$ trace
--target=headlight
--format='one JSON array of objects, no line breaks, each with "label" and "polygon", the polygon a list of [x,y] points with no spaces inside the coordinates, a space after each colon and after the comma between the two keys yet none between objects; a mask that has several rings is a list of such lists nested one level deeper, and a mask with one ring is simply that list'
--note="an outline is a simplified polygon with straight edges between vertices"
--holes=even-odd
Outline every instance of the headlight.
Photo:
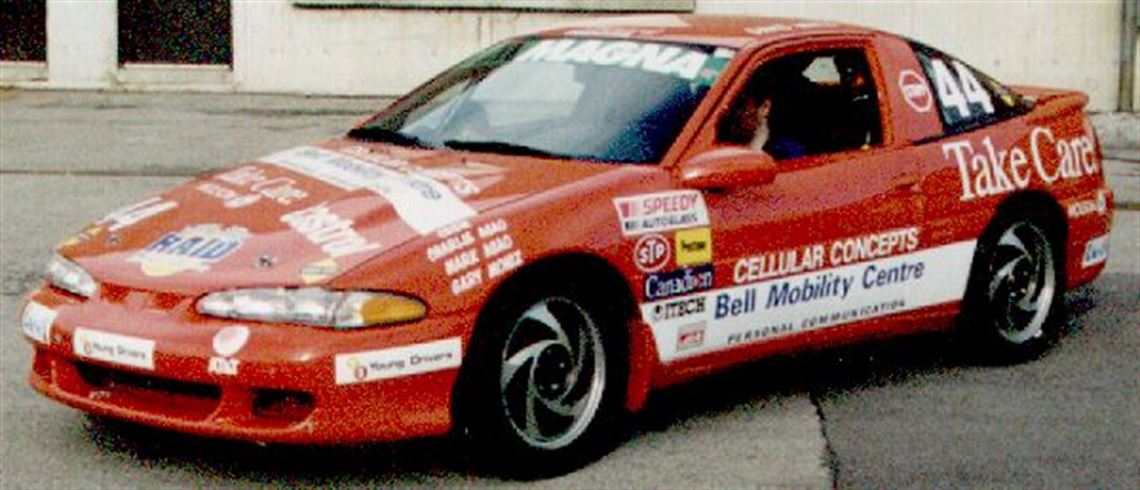
[{"label": "headlight", "polygon": [[47,277],[50,283],[54,286],[82,297],[87,298],[95,295],[98,290],[98,286],[92,276],[75,263],[56,253],[47,265]]},{"label": "headlight", "polygon": [[426,305],[415,299],[388,293],[353,291],[332,291],[319,288],[262,288],[258,289],[243,289],[210,293],[197,302],[197,310],[203,314],[217,317],[252,320],[275,323],[297,323],[322,327],[351,328],[396,323],[418,320],[426,315]]}]

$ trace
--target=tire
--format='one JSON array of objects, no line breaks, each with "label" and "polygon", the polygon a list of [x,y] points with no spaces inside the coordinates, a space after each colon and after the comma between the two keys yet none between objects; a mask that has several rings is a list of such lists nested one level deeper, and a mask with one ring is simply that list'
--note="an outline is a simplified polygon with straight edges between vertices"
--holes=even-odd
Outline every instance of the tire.
[{"label": "tire", "polygon": [[457,396],[458,418],[476,462],[485,470],[507,478],[534,479],[567,473],[597,459],[613,448],[620,439],[628,366],[624,315],[614,307],[612,299],[605,298],[604,288],[571,287],[555,288],[537,283],[504,288],[489,305],[478,325]]},{"label": "tire", "polygon": [[978,360],[989,363],[1012,364],[1037,358],[1057,341],[1062,331],[1064,279],[1064,259],[1060,238],[1047,227],[1044,220],[1027,213],[1011,213],[995,220],[983,235],[976,252],[963,314],[964,326],[976,350]]}]

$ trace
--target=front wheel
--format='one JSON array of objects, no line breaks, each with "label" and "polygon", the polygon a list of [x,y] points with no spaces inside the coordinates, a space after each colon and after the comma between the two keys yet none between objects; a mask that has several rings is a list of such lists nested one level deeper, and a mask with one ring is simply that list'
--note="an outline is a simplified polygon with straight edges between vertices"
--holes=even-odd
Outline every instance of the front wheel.
[{"label": "front wheel", "polygon": [[979,244],[964,313],[967,328],[976,340],[983,359],[1000,362],[1017,362],[1040,356],[1060,335],[1059,321],[1062,315],[1063,265],[1058,243],[1038,221],[1021,217],[999,219],[983,236]]},{"label": "front wheel", "polygon": [[463,425],[474,445],[475,455],[488,469],[505,476],[527,478],[555,475],[578,468],[605,453],[616,440],[616,422],[623,412],[622,404],[627,368],[624,351],[622,315],[610,310],[605,300],[582,290],[554,290],[539,286],[505,293],[501,301],[488,304],[488,312],[476,332],[470,355],[471,368],[462,379]]}]

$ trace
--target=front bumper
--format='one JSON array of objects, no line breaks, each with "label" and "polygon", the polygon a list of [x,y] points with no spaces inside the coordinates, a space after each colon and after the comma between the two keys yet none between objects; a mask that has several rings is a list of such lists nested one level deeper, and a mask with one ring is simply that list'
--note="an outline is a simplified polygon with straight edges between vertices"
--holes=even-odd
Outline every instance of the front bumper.
[{"label": "front bumper", "polygon": [[[96,298],[84,301],[46,285],[28,297],[31,308],[25,308],[21,323],[35,350],[29,384],[42,394],[80,410],[176,431],[261,442],[302,443],[348,443],[399,439],[442,434],[451,428],[451,397],[470,322],[466,315],[427,319],[415,324],[348,331],[335,331],[296,326],[238,322],[202,317],[193,310],[193,299],[108,287]],[[238,325],[248,330],[248,338],[234,353],[218,352],[215,340],[221,330]],[[396,362],[420,352],[415,368]],[[450,347],[445,359],[437,347],[442,343]],[[425,352],[417,346],[437,346],[434,352]]]}]

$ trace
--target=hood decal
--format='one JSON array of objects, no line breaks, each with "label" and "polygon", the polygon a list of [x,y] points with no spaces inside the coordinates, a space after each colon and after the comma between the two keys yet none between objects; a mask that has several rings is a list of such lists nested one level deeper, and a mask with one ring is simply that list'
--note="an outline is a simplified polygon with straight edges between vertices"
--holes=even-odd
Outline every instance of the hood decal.
[{"label": "hood decal", "polygon": [[[275,153],[186,183],[155,198],[124,208],[101,220],[61,246],[61,252],[87,269],[100,282],[138,289],[192,294],[237,287],[297,287],[326,284],[362,266],[390,269],[391,260],[427,254],[438,268],[438,276],[456,282],[442,287],[460,293],[524,263],[523,253],[505,224],[511,221],[505,206],[615,170],[619,167],[575,162],[374,145],[352,140],[334,140]],[[443,245],[457,230],[471,232],[470,242],[461,237]]]},{"label": "hood decal", "polygon": [[451,223],[474,216],[478,213],[453,193],[451,189],[423,172],[411,171],[401,172],[382,167],[371,162],[340,153],[315,147],[301,147],[266,156],[261,160],[319,180],[347,191],[366,189],[382,196],[390,203],[403,221],[422,236]]},{"label": "hood decal", "polygon": [[369,241],[355,230],[353,221],[339,216],[329,209],[327,202],[309,208],[296,211],[284,215],[279,219],[301,234],[308,240],[317,245],[327,254],[333,258],[337,258],[362,252],[379,250],[382,245]]},{"label": "hood decal", "polygon": [[128,258],[127,262],[138,263],[145,274],[154,277],[162,277],[174,275],[187,270],[202,272],[209,270],[211,266],[240,248],[249,234],[245,228],[235,227],[224,228],[217,224],[204,224],[187,227],[178,232],[167,233],[143,249]]}]

